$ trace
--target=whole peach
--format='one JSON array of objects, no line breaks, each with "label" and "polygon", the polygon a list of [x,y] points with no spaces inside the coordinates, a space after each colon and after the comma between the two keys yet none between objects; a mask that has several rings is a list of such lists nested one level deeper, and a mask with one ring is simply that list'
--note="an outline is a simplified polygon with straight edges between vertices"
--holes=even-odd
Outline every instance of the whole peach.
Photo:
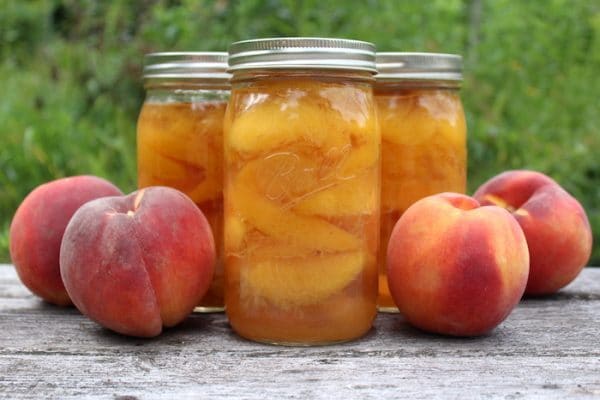
[{"label": "whole peach", "polygon": [[214,272],[215,256],[215,244],[209,224],[200,210],[187,196],[175,189],[164,187],[149,187],[125,196],[109,197],[89,202],[79,209],[68,224],[61,246],[60,262],[61,274],[66,288],[74,304],[81,312],[100,324],[119,333],[142,337],[152,337],[161,333],[163,326],[169,327],[178,324],[194,309],[208,289]]},{"label": "whole peach", "polygon": [[549,177],[539,172],[524,170],[513,170],[497,175],[485,183],[475,192],[474,197],[483,204],[492,204],[502,206],[510,211],[523,230],[527,240],[530,256],[530,273],[525,293],[531,295],[542,295],[554,293],[575,279],[589,260],[592,248],[592,234],[590,225],[584,209],[579,202]]},{"label": "whole peach", "polygon": [[84,175],[58,179],[41,185],[28,194],[18,208],[11,223],[9,235],[10,239],[10,253],[12,261],[21,280],[34,294],[51,303],[59,305],[67,305],[71,303],[60,276],[59,257],[60,247],[64,231],[71,217],[80,206],[89,201],[100,197],[118,195],[122,194],[118,188],[106,180],[93,176]]},{"label": "whole peach", "polygon": [[459,336],[472,336],[484,334],[500,324],[509,314],[520,300],[527,281],[529,260],[526,241],[522,231],[516,222],[506,210],[492,206],[483,207],[473,198],[460,194],[442,193],[419,200],[406,210],[393,229],[388,248],[387,263],[390,292],[397,306],[409,323],[421,329],[431,332]]}]

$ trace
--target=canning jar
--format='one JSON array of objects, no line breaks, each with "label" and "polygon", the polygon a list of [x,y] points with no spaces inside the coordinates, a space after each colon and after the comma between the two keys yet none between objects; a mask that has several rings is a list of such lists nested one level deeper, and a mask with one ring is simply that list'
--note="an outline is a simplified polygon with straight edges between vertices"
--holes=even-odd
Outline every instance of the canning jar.
[{"label": "canning jar", "polygon": [[382,138],[381,244],[379,262],[379,288],[378,307],[380,311],[398,311],[389,292],[386,273],[386,257],[388,242],[394,225],[405,210],[416,201],[429,195],[446,191],[464,193],[466,189],[466,166],[467,160],[465,116],[459,93],[462,76],[462,59],[459,55],[427,53],[377,53],[377,69],[375,95]]},{"label": "canning jar", "polygon": [[217,253],[217,262],[212,284],[196,311],[222,311],[224,306],[222,257],[223,215],[222,183],[223,175],[223,120],[230,91],[226,52],[166,52],[146,54],[144,69],[144,86],[146,90],[146,97],[139,116],[137,126],[138,188],[159,185],[172,187],[186,193],[203,212],[209,222],[213,232]]},{"label": "canning jar", "polygon": [[232,44],[229,53],[229,70],[232,74],[232,94],[226,114],[224,131],[225,175],[224,187],[225,223],[226,312],[233,328],[239,335],[252,340],[277,344],[323,344],[350,340],[359,337],[369,330],[376,313],[380,180],[380,138],[372,89],[375,70],[373,45],[365,42],[336,39],[304,38],[253,39]]}]

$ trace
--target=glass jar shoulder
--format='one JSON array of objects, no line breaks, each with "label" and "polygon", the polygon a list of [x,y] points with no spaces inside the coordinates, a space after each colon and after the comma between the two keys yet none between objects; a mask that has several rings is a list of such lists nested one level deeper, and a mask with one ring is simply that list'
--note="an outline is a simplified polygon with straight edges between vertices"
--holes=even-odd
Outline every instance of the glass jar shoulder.
[{"label": "glass jar shoulder", "polygon": [[464,112],[462,105],[459,88],[428,85],[379,84],[374,89],[374,93],[378,108],[389,108],[394,109],[402,106],[427,107],[427,103],[436,103],[437,108],[442,108],[445,110],[457,112]]},{"label": "glass jar shoulder", "polygon": [[306,124],[303,130],[317,130],[327,128],[326,126],[311,126],[319,121],[330,128],[350,126],[356,129],[363,129],[370,130],[374,128],[376,110],[371,85],[367,82],[295,77],[287,79],[272,79],[256,82],[249,81],[234,84],[228,111],[228,119],[237,124],[252,120],[251,126],[260,126],[259,121],[269,121],[268,125],[292,124],[296,121],[302,120]]},{"label": "glass jar shoulder", "polygon": [[138,120],[138,128],[150,127],[160,125],[165,125],[173,129],[178,126],[178,122],[184,121],[192,124],[196,124],[201,120],[205,126],[213,121],[216,126],[222,126],[222,122],[229,97],[229,91],[221,90],[175,90],[158,89],[154,90],[149,90],[142,106]]},{"label": "glass jar shoulder", "polygon": [[144,104],[167,104],[190,103],[225,103],[229,100],[230,90],[221,88],[205,88],[181,87],[151,87],[147,88]]},{"label": "glass jar shoulder", "polygon": [[409,86],[395,85],[383,86],[379,85],[375,91],[375,99],[383,137],[400,135],[413,138],[418,131],[418,138],[422,139],[427,136],[423,132],[435,133],[440,130],[447,130],[455,135],[462,136],[466,135],[466,126],[464,110],[458,89],[454,88],[429,86]]}]

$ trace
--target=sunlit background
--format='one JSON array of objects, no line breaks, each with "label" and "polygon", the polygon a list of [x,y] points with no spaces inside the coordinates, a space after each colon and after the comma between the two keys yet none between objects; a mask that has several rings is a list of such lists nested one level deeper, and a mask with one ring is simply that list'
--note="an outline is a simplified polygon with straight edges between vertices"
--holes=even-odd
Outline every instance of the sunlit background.
[{"label": "sunlit background", "polygon": [[518,168],[534,169],[549,174],[584,204],[593,227],[596,242],[591,264],[600,266],[600,98],[600,3],[596,0],[557,0],[535,1],[498,0],[358,1],[336,0],[207,1],[189,0],[156,1],[150,0],[131,1],[59,0],[23,1],[1,1],[0,25],[0,262],[8,262],[8,226],[18,204],[32,188],[50,179],[77,174],[94,174],[110,179],[126,192],[136,189],[135,123],[144,94],[141,78],[142,57],[146,52],[184,50],[226,50],[229,42],[248,38],[286,36],[319,36],[353,38],[374,42],[380,51],[424,51],[462,54],[465,62],[465,78],[462,95],[468,117],[470,193],[485,180],[504,170]]}]

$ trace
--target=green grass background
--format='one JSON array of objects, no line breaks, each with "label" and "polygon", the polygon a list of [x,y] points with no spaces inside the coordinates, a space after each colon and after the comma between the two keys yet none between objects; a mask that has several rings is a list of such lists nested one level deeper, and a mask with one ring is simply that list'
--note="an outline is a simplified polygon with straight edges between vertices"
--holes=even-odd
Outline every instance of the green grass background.
[{"label": "green grass background", "polygon": [[600,265],[600,137],[600,3],[596,0],[434,0],[328,1],[246,0],[114,1],[74,0],[2,1],[0,18],[0,262],[8,262],[8,226],[17,206],[27,193],[44,181],[75,174],[94,174],[110,179],[127,192],[135,189],[135,123],[144,94],[141,79],[142,54],[152,51],[199,50],[225,50],[230,42],[247,38],[282,36],[329,36],[361,39],[374,42],[380,51],[422,51],[460,53],[465,58],[465,79],[462,94],[467,113],[469,136],[469,191],[500,171],[516,168],[536,169],[553,177],[584,204],[591,222],[596,240],[591,264]]}]

